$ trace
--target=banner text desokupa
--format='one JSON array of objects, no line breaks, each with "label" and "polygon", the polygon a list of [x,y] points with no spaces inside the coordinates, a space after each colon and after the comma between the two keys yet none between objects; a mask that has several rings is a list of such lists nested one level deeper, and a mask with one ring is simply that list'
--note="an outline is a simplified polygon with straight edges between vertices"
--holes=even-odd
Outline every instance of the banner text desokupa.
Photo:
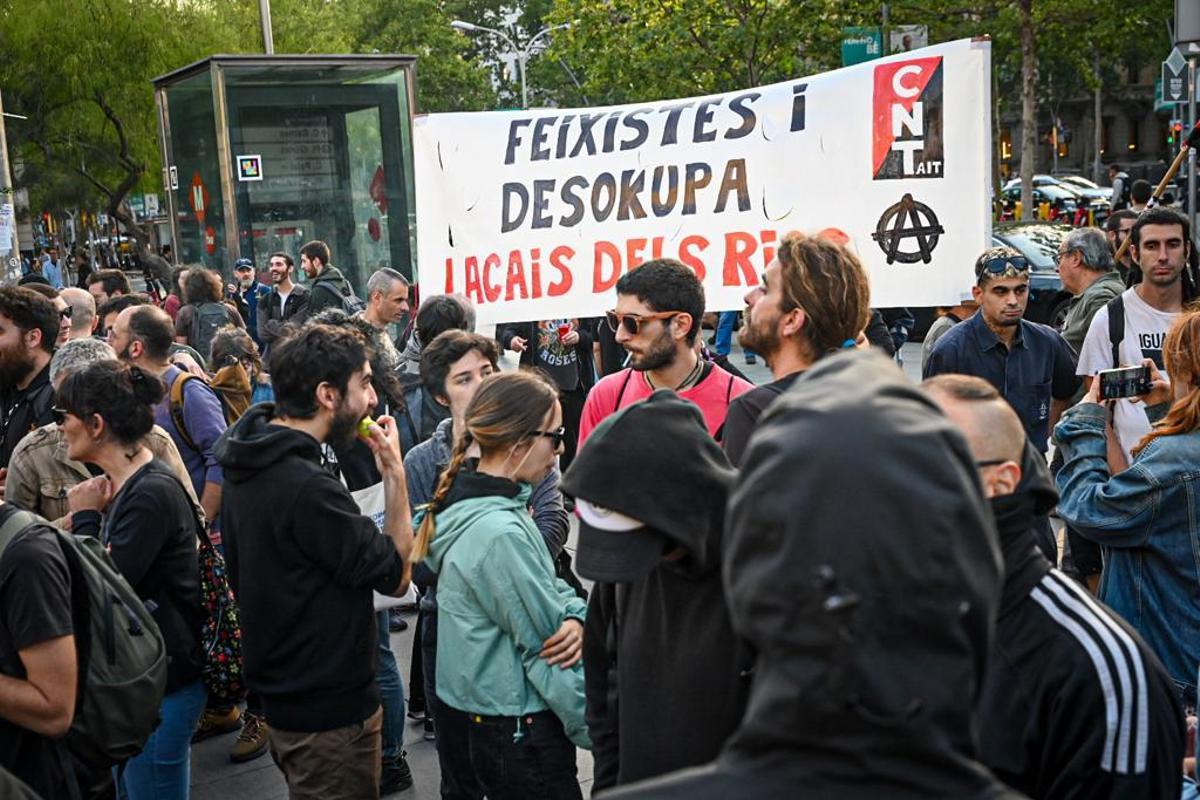
[{"label": "banner text desokupa", "polygon": [[704,283],[709,310],[737,309],[773,256],[776,242],[788,231],[842,230],[869,269],[875,307],[954,304],[972,282],[972,264],[990,240],[990,44],[963,40],[780,84],[707,97],[600,108],[426,115],[415,120],[415,142],[419,275],[425,293],[462,292],[477,305],[480,323],[598,315],[615,304],[614,285],[622,274],[655,257],[674,257],[693,269]]}]

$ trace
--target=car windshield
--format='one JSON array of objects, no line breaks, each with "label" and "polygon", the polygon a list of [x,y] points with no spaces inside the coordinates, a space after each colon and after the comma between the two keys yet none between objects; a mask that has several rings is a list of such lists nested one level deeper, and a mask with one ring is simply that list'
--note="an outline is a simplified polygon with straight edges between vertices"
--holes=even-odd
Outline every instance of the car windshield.
[{"label": "car windshield", "polygon": [[1062,182],[1075,185],[1083,188],[1092,189],[1097,189],[1101,188],[1094,182],[1081,176],[1067,176],[1061,179]]},{"label": "car windshield", "polygon": [[1065,227],[1039,224],[996,230],[994,235],[1006,244],[1020,251],[1037,271],[1052,271],[1056,270],[1055,261],[1059,246],[1070,229]]}]

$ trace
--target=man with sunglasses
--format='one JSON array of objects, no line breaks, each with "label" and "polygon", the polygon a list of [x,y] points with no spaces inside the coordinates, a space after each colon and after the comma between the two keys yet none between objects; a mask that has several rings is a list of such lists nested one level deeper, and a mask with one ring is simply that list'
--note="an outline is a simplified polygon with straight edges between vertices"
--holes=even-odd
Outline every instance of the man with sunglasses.
[{"label": "man with sunglasses", "polygon": [[753,388],[752,384],[701,358],[695,347],[705,303],[703,286],[693,271],[675,259],[658,259],[646,263],[622,276],[616,285],[617,307],[606,313],[607,323],[615,333],[616,341],[629,353],[628,368],[607,376],[596,384],[585,403],[580,421],[579,442],[580,448],[601,420],[618,410],[648,397],[657,389],[670,389],[700,407],[709,431],[720,442],[729,406],[733,399]]},{"label": "man with sunglasses", "polygon": [[1016,411],[1032,444],[1041,452],[1046,452],[1049,432],[1069,403],[1079,384],[1075,371],[1075,354],[1063,338],[1052,328],[1022,319],[1028,300],[1029,264],[1017,250],[1006,247],[995,247],[987,250],[978,258],[975,266],[976,284],[971,293],[980,310],[969,319],[946,332],[935,346],[924,369],[924,378],[950,373],[974,375],[990,382]]}]

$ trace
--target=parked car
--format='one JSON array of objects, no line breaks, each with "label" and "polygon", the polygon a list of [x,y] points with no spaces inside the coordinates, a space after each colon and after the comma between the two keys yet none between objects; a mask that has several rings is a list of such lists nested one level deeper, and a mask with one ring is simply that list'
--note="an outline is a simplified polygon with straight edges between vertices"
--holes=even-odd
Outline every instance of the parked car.
[{"label": "parked car", "polygon": [[[1071,190],[1056,183],[1044,183],[1040,185],[1035,184],[1033,191],[1033,203],[1036,208],[1047,202],[1050,207],[1050,217],[1052,221],[1062,220],[1068,222],[1073,221],[1077,210],[1088,203],[1082,196]],[[1002,197],[1007,211],[1015,211],[1015,205],[1021,198],[1021,188],[1020,181],[1008,183],[1002,191]]]},{"label": "parked car", "polygon": [[[1058,272],[1056,260],[1059,244],[1073,229],[1070,225],[1042,222],[1018,222],[1014,223],[999,223],[993,227],[992,246],[1007,246],[1018,250],[1030,264],[1030,290],[1025,319],[1060,329],[1067,313],[1071,295],[1063,286]],[[912,308],[916,322],[911,338],[915,340],[923,337],[936,316],[936,308]]]},{"label": "parked car", "polygon": [[1058,178],[1061,183],[1066,185],[1070,188],[1089,192],[1084,196],[1095,197],[1111,202],[1112,187],[1103,187],[1088,179],[1077,175],[1065,175]]}]

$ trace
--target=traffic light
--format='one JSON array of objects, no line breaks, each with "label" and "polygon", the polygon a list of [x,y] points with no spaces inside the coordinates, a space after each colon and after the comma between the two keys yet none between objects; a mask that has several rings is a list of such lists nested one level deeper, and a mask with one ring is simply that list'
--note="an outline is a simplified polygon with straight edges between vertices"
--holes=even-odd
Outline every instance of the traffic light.
[{"label": "traffic light", "polygon": [[1182,122],[1179,120],[1171,120],[1168,130],[1167,140],[1169,147],[1173,147],[1181,141],[1182,127]]}]

